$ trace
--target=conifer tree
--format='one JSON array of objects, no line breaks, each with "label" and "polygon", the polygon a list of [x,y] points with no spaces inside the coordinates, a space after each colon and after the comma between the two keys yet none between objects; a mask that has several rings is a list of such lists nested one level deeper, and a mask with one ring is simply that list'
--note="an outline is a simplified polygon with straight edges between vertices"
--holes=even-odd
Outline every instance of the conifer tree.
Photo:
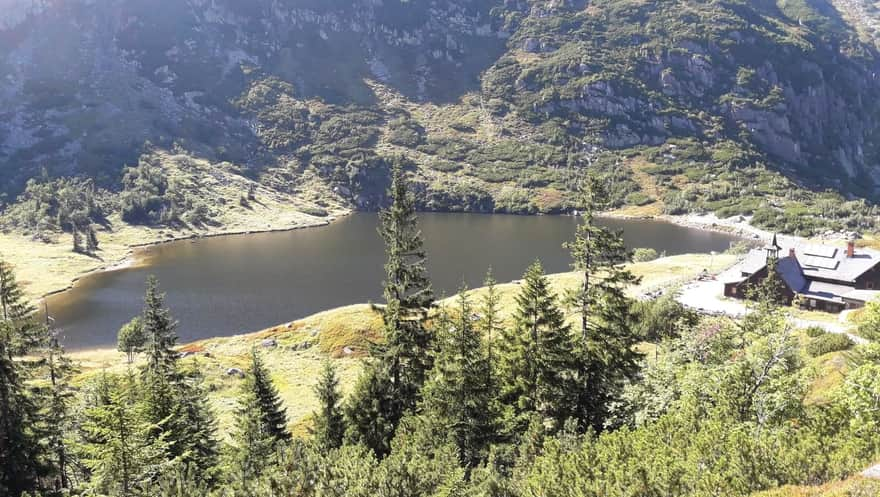
[{"label": "conifer tree", "polygon": [[89,254],[95,254],[98,250],[99,244],[96,232],[93,225],[90,222],[86,231],[86,249]]},{"label": "conifer tree", "polygon": [[387,305],[384,312],[385,336],[385,346],[382,360],[390,370],[391,380],[403,399],[405,408],[414,408],[419,391],[431,366],[432,335],[425,325],[428,310],[433,304],[433,296],[425,265],[426,258],[421,232],[418,227],[414,196],[408,191],[408,184],[403,166],[399,160],[392,168],[391,205],[380,213],[381,225],[379,230],[385,244],[386,257],[384,289],[383,293]]},{"label": "conifer tree", "polygon": [[[775,321],[767,317],[776,316],[782,311],[781,307],[785,304],[784,295],[785,284],[777,269],[778,265],[778,259],[772,256],[767,258],[767,276],[758,283],[749,287],[745,290],[748,301],[749,312],[741,319],[740,329],[763,329],[774,330]],[[773,331],[766,331],[767,335]],[[741,347],[747,344],[742,342]]]},{"label": "conifer tree", "polygon": [[164,303],[164,295],[158,292],[158,282],[155,277],[149,277],[142,316],[125,326],[132,331],[120,345],[128,351],[138,350],[146,340],[147,361],[143,371],[141,386],[143,400],[143,414],[151,427],[150,433],[155,440],[164,442],[169,460],[185,466],[189,474],[206,481],[212,480],[218,457],[215,417],[208,404],[207,393],[203,388],[201,371],[197,368],[188,374],[179,371],[178,356],[175,347],[177,342],[176,323]]},{"label": "conifer tree", "polygon": [[147,368],[148,372],[166,375],[172,374],[176,368],[177,353],[174,349],[177,342],[177,336],[175,331],[177,324],[171,316],[170,312],[164,305],[164,294],[160,294],[158,288],[158,281],[154,275],[149,277],[144,302],[145,303],[142,318],[143,333],[148,337],[147,354],[148,359]]},{"label": "conifer tree", "polygon": [[600,212],[607,201],[607,194],[599,181],[588,175],[582,193],[582,216],[573,242],[566,244],[571,252],[574,268],[582,277],[580,287],[566,295],[566,302],[573,307],[580,317],[580,333],[575,341],[574,356],[576,377],[573,391],[574,415],[583,428],[590,427],[600,431],[609,414],[608,407],[620,394],[625,381],[635,376],[639,356],[634,347],[640,339],[631,328],[630,309],[631,304],[625,293],[626,288],[638,283],[638,278],[625,268],[624,264],[630,261],[630,254],[625,246],[621,235],[597,224],[594,213]]},{"label": "conifer tree", "polygon": [[45,342],[46,330],[34,317],[35,309],[27,302],[10,266],[0,260],[0,490],[15,495],[36,489],[45,468],[40,462],[41,452],[38,443],[38,435],[34,431],[38,407],[24,384],[30,379],[28,373],[36,367],[34,360],[24,356]]},{"label": "conifer tree", "polygon": [[484,281],[484,285],[486,291],[480,303],[478,328],[484,339],[485,346],[487,350],[487,359],[490,365],[487,370],[487,374],[491,375],[494,363],[493,349],[494,341],[497,340],[502,329],[503,321],[501,315],[501,296],[497,289],[497,283],[493,276],[490,268]]},{"label": "conifer tree", "polygon": [[43,365],[48,381],[44,390],[40,392],[43,405],[40,418],[40,437],[44,443],[48,468],[53,490],[57,493],[71,488],[70,479],[69,450],[66,433],[71,424],[70,413],[70,405],[74,397],[74,390],[69,381],[76,369],[72,362],[65,354],[56,334],[53,333],[46,351]]},{"label": "conifer tree", "polygon": [[0,325],[0,495],[18,495],[36,488],[38,473],[36,441],[28,428],[34,408],[24,388],[20,365],[14,360],[10,350],[10,338],[14,333],[11,321],[1,320]]},{"label": "conifer tree", "polygon": [[167,457],[164,439],[154,437],[149,423],[145,421],[140,412],[141,405],[136,399],[136,381],[132,373],[120,378],[112,378],[105,374],[100,377],[98,389],[106,392],[107,402],[89,407],[86,411],[83,427],[87,441],[82,447],[83,461],[91,472],[91,484],[100,493],[123,497],[139,495],[144,488],[162,472]]},{"label": "conifer tree", "polygon": [[196,363],[192,369],[182,376],[179,397],[182,409],[183,443],[184,450],[182,463],[186,466],[190,477],[208,482],[212,482],[216,478],[214,473],[219,461],[219,443],[217,437],[217,421],[209,402],[207,390],[204,385],[204,375]]},{"label": "conifer tree", "polygon": [[236,430],[233,441],[232,464],[241,482],[247,482],[259,476],[268,465],[282,442],[290,441],[291,437],[286,427],[286,415],[267,371],[256,350],[252,348],[251,357],[251,367],[248,375],[242,385],[242,391],[236,415]]},{"label": "conifer tree", "polygon": [[18,284],[11,266],[0,259],[0,320],[10,325],[4,329],[7,351],[10,357],[24,355],[35,348],[47,344],[47,330],[35,317],[36,309],[26,299],[22,290]]},{"label": "conifer tree", "polygon": [[141,388],[144,401],[144,414],[151,427],[151,433],[156,440],[162,439],[167,444],[169,457],[180,458],[186,451],[185,435],[187,428],[184,423],[183,407],[180,401],[181,385],[181,378],[177,369],[177,353],[174,349],[177,339],[175,331],[176,324],[164,303],[164,294],[159,293],[157,279],[152,275],[148,280],[145,303],[141,320],[144,334],[148,337],[147,352],[147,362],[143,370]]},{"label": "conifer tree", "polygon": [[339,390],[339,381],[336,374],[336,369],[330,361],[326,361],[318,381],[315,387],[315,393],[319,400],[320,410],[314,414],[314,425],[311,431],[317,445],[325,451],[341,447],[345,432],[345,425],[342,410],[340,405],[341,397]]},{"label": "conifer tree", "polygon": [[403,409],[402,400],[396,395],[396,391],[388,374],[388,369],[375,362],[368,365],[359,378],[352,393],[344,407],[346,430],[345,442],[353,445],[360,444],[370,449],[378,457],[384,457],[390,452],[392,439]]},{"label": "conifer tree", "polygon": [[233,480],[242,485],[246,485],[251,481],[259,477],[264,469],[268,467],[276,450],[277,440],[269,431],[264,419],[260,401],[253,389],[245,388],[242,392],[235,415],[235,423],[236,427],[231,446],[230,465],[236,474]]},{"label": "conifer tree", "polygon": [[250,373],[245,384],[255,395],[258,401],[262,418],[266,430],[277,442],[289,441],[291,436],[287,428],[287,416],[278,392],[271,379],[268,370],[254,347],[251,352],[251,364]]},{"label": "conifer tree", "polygon": [[359,441],[374,449],[377,455],[385,454],[396,427],[405,412],[416,408],[420,392],[432,363],[432,334],[425,324],[429,309],[433,304],[433,293],[427,276],[422,236],[417,224],[414,196],[408,191],[407,179],[402,165],[399,160],[393,165],[390,191],[391,205],[380,213],[381,224],[379,231],[385,244],[386,256],[384,290],[386,305],[383,310],[385,342],[375,347],[373,353],[374,362],[361,379],[346,410],[350,440]]},{"label": "conifer tree", "polygon": [[73,246],[72,250],[76,253],[83,253],[82,236],[76,225],[73,225],[72,230],[72,240]]},{"label": "conifer tree", "polygon": [[163,440],[167,447],[167,454],[170,459],[179,459],[186,452],[185,438],[186,428],[181,397],[179,393],[179,378],[164,375],[145,368],[141,377],[139,388],[142,401],[141,413],[150,428],[150,433],[154,440]]},{"label": "conifer tree", "polygon": [[530,413],[537,413],[557,428],[570,416],[572,407],[568,399],[571,382],[571,343],[570,330],[552,292],[540,262],[536,261],[526,271],[520,292],[515,298],[517,306],[514,316],[514,327],[506,330],[500,344],[499,371],[502,399],[512,410],[513,416],[511,430],[521,434],[527,425]]},{"label": "conifer tree", "polygon": [[451,316],[444,308],[441,312],[439,330],[439,349],[432,375],[425,388],[426,412],[433,416],[441,426],[450,431],[458,449],[459,463],[468,468],[474,467],[484,459],[488,445],[495,434],[494,390],[490,382],[490,364],[478,332],[474,327],[471,317],[472,307],[464,289],[459,292],[457,307]]}]

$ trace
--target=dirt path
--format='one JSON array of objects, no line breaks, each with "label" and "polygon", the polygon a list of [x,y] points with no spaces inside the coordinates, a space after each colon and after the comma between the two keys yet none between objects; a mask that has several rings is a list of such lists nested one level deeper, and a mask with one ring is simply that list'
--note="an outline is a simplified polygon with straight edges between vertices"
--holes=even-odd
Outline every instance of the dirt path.
[{"label": "dirt path", "polygon": [[867,469],[861,473],[862,476],[868,478],[873,479],[880,480],[880,464],[879,464]]},{"label": "dirt path", "polygon": [[[702,314],[713,315],[722,315],[734,318],[740,318],[749,312],[743,301],[723,298],[723,283],[717,279],[709,281],[695,281],[683,287],[677,299],[681,304]],[[856,344],[869,343],[866,339],[850,333],[851,326],[844,323],[837,323],[791,316],[788,323],[800,328],[805,328],[814,326],[821,328],[830,333],[844,334]]]}]

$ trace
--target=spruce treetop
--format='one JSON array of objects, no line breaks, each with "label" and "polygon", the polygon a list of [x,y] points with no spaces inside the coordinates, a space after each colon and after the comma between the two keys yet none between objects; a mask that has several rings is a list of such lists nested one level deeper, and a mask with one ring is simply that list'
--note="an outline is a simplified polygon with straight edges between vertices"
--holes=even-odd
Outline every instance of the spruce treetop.
[{"label": "spruce treetop", "polygon": [[159,292],[159,286],[158,279],[154,276],[150,276],[147,283],[142,320],[143,333],[148,337],[147,353],[148,359],[147,369],[152,372],[169,372],[174,371],[177,355],[174,349],[177,343],[176,328],[177,324],[164,304],[165,295]]},{"label": "spruce treetop", "polygon": [[277,389],[271,379],[270,374],[256,348],[251,349],[251,367],[244,388],[250,390],[256,397],[259,403],[265,428],[276,440],[289,440],[291,436],[287,429],[287,416]]},{"label": "spruce treetop", "polygon": [[6,335],[0,339],[5,341],[8,348],[7,353],[14,355],[23,355],[32,350],[47,343],[48,334],[46,328],[35,318],[36,308],[25,298],[24,293],[17,281],[12,266],[4,261],[0,260],[0,320],[8,325],[0,328],[0,333]]}]

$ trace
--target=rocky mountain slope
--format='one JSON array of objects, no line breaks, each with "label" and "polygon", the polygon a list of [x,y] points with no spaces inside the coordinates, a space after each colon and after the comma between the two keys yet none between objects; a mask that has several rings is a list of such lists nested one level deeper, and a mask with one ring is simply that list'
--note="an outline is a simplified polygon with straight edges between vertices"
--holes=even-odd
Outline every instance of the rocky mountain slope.
[{"label": "rocky mountain slope", "polygon": [[0,187],[11,203],[33,177],[86,176],[111,193],[124,190],[123,167],[145,162],[160,167],[167,152],[202,159],[273,188],[294,194],[306,188],[301,177],[320,178],[340,202],[356,208],[373,209],[381,202],[389,162],[402,155],[413,164],[424,209],[555,213],[577,207],[572,192],[581,171],[590,166],[611,179],[614,206],[645,214],[697,212],[754,215],[757,225],[802,233],[828,226],[850,229],[873,229],[872,204],[878,197],[878,54],[863,23],[848,8],[856,0],[406,0],[0,0]]}]

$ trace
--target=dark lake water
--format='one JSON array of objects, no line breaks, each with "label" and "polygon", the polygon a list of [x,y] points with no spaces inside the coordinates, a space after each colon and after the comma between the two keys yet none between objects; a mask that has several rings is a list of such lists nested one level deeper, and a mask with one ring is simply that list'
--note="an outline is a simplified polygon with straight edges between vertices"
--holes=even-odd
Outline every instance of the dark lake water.
[{"label": "dark lake water", "polygon": [[[72,290],[48,298],[48,305],[69,349],[114,345],[117,329],[141,311],[146,278],[152,273],[158,277],[173,315],[180,323],[178,331],[182,341],[254,331],[339,306],[381,300],[383,245],[377,232],[378,216],[373,213],[357,213],[322,228],[176,242],[149,248],[142,254],[147,266],[101,273],[82,279]],[[517,280],[532,261],[540,259],[549,273],[567,271],[571,260],[560,244],[572,239],[578,219],[570,217],[461,214],[430,214],[419,216],[428,254],[428,267],[436,293],[450,295],[463,283],[478,287],[490,265],[498,281]],[[602,223],[623,230],[628,247],[651,247],[669,254],[726,250],[735,237],[691,229],[659,221],[606,219]]]}]

